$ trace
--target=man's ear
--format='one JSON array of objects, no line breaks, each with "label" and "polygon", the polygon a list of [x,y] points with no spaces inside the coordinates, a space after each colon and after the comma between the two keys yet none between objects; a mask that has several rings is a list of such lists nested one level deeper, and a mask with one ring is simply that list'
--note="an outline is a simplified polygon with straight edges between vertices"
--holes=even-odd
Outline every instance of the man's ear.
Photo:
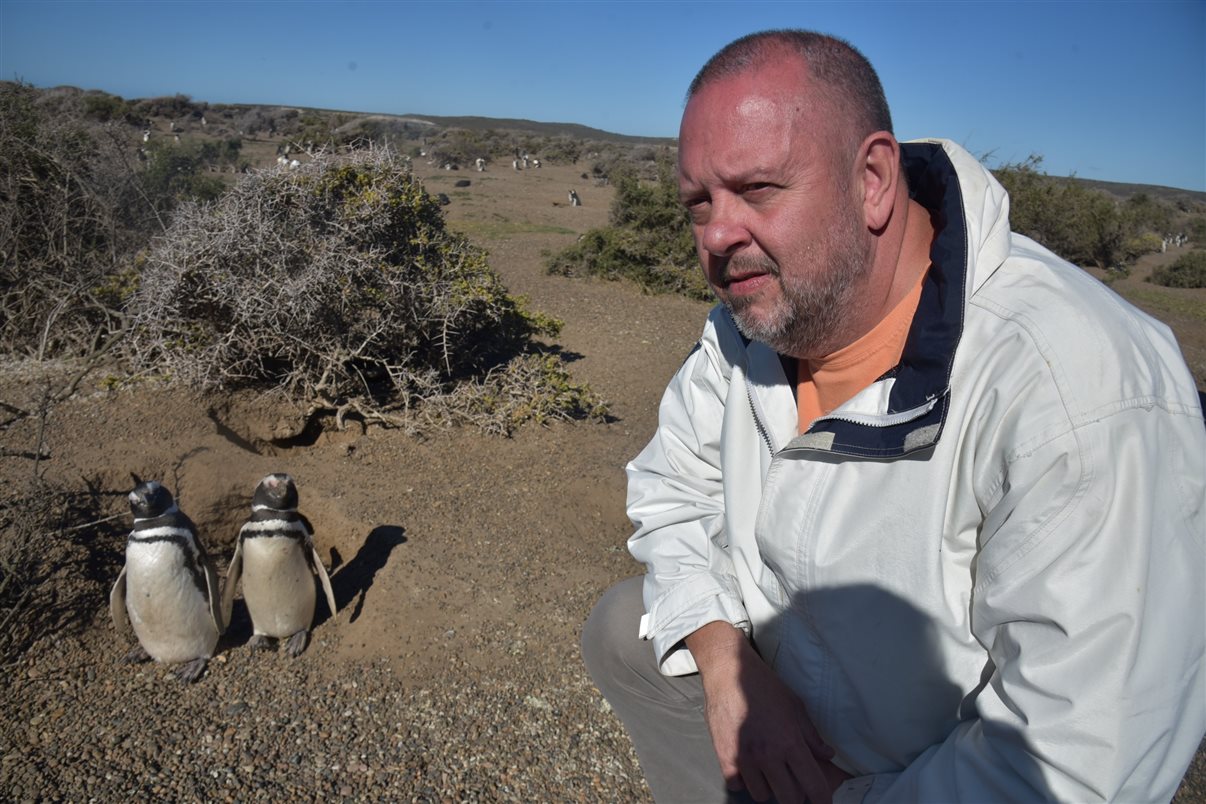
[{"label": "man's ear", "polygon": [[892,134],[886,131],[878,131],[867,136],[860,146],[858,164],[861,180],[863,209],[868,229],[878,232],[884,228],[891,218],[900,181],[900,146]]}]

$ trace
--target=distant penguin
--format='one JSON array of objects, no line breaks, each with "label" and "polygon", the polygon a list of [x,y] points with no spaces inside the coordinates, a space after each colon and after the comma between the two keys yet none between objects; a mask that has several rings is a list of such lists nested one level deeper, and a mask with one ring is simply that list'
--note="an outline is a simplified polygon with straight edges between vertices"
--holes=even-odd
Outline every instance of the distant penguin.
[{"label": "distant penguin", "polygon": [[161,662],[182,664],[174,673],[184,682],[194,682],[202,675],[225,627],[220,611],[218,575],[196,533],[195,525],[177,506],[170,492],[160,482],[141,482],[128,496],[134,519],[133,528],[128,537],[125,563],[110,594],[110,613],[119,632],[127,635],[132,628],[139,644],[123,658],[130,663],[152,659]]},{"label": "distant penguin", "polygon": [[298,495],[294,481],[288,474],[267,475],[257,486],[252,501],[252,515],[240,531],[222,595],[222,614],[229,620],[237,584],[242,580],[243,594],[253,625],[252,648],[268,648],[271,638],[288,638],[287,652],[296,658],[305,649],[315,610],[316,594],[314,575],[321,581],[332,617],[337,610],[329,577],[313,545],[312,527],[298,511]]}]

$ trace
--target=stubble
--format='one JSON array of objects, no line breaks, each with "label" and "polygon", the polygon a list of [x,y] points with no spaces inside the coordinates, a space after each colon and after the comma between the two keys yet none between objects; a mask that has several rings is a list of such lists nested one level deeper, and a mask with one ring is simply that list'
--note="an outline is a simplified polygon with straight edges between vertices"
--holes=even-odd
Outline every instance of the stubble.
[{"label": "stubble", "polygon": [[758,296],[732,297],[717,288],[716,293],[729,310],[739,330],[748,338],[765,343],[781,354],[802,358],[821,357],[833,348],[835,335],[854,306],[856,292],[871,267],[860,220],[850,212],[839,217],[821,241],[814,244],[799,261],[804,270],[794,271],[785,276],[777,263],[766,255],[733,257],[725,267],[722,279],[750,271],[764,272],[773,277],[780,290],[769,302]]}]

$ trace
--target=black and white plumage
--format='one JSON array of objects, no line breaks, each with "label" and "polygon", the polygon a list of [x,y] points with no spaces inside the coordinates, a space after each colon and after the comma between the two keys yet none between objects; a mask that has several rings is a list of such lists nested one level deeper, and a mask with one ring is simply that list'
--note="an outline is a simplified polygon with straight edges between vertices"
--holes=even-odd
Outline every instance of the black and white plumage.
[{"label": "black and white plumage", "polygon": [[177,506],[170,492],[161,483],[151,481],[138,484],[128,497],[135,524],[127,540],[126,560],[110,594],[110,613],[119,632],[128,635],[131,629],[139,644],[124,657],[128,662],[152,658],[158,662],[182,664],[175,674],[188,683],[200,678],[225,628],[220,609],[218,575],[197,535],[195,525]]},{"label": "black and white plumage", "polygon": [[267,475],[257,486],[252,503],[252,515],[240,531],[227,576],[222,598],[223,617],[229,620],[237,585],[242,581],[242,591],[253,625],[252,647],[267,647],[271,638],[289,638],[286,651],[294,657],[304,650],[313,621],[316,599],[315,574],[321,582],[332,616],[337,610],[329,577],[314,547],[312,530],[307,520],[298,511],[298,496],[295,483],[288,474]]}]

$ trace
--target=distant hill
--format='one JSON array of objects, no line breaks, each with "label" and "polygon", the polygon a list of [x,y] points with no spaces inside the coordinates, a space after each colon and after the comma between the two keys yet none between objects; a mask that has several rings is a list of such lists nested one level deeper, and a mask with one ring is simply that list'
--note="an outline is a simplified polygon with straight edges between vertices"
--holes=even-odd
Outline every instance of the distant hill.
[{"label": "distant hill", "polygon": [[1190,207],[1194,205],[1206,205],[1206,192],[1202,192],[1164,186],[1114,182],[1073,177],[1072,179],[1091,188],[1105,192],[1120,199],[1124,200],[1140,193],[1145,193],[1152,197],[1168,201],[1175,204],[1183,204]]},{"label": "distant hill", "polygon": [[[172,97],[137,99],[128,99],[126,107],[145,115],[147,122],[164,122],[189,116],[200,118],[206,109],[224,113],[227,118],[261,115],[269,119],[307,114],[319,118],[339,118],[340,129],[353,128],[358,121],[376,120],[431,129],[433,134],[446,129],[463,129],[473,131],[507,131],[546,137],[559,137],[624,145],[677,146],[677,138],[625,135],[574,123],[536,121],[516,118],[495,118],[479,116],[442,116],[413,113],[396,114],[265,104],[226,104],[195,101],[183,94]],[[1206,207],[1206,192],[1155,185],[1115,182],[1074,177],[1056,177],[1102,191],[1122,201],[1141,192],[1175,204],[1185,209]],[[52,95],[109,96],[103,90],[82,90],[70,85],[41,90]],[[234,125],[220,132],[255,137],[252,132],[233,131],[240,126]],[[210,136],[220,133],[215,129]]]},{"label": "distant hill", "polygon": [[667,137],[648,137],[615,133],[575,123],[547,122],[516,118],[496,118],[477,116],[443,116],[412,113],[402,114],[326,109],[315,107],[304,107],[234,104],[213,104],[224,109],[236,109],[244,111],[293,109],[323,115],[340,115],[352,122],[371,119],[424,126],[430,126],[434,129],[462,129],[476,131],[511,131],[549,137],[563,137],[633,145],[676,145],[678,139]]},{"label": "distant hill", "polygon": [[495,118],[472,116],[438,116],[410,114],[397,117],[409,122],[429,122],[441,128],[460,128],[472,130],[511,130],[546,136],[563,136],[580,139],[631,144],[658,145],[676,145],[676,138],[645,137],[619,134],[573,123],[540,122],[525,119]]},{"label": "distant hill", "polygon": [[[576,139],[630,145],[647,145],[677,147],[677,137],[647,137],[615,133],[575,123],[534,121],[520,118],[495,118],[480,116],[444,116],[409,113],[400,115],[304,107],[234,104],[222,104],[221,108],[238,109],[246,111],[294,109],[324,115],[343,115],[352,123],[363,119],[386,120],[421,126],[430,126],[433,130],[460,129],[475,131],[509,131],[548,137],[567,137]],[[1105,192],[1121,200],[1140,193],[1188,207],[1206,205],[1206,192],[1155,185],[1115,182],[1071,176],[1062,178]]]}]

